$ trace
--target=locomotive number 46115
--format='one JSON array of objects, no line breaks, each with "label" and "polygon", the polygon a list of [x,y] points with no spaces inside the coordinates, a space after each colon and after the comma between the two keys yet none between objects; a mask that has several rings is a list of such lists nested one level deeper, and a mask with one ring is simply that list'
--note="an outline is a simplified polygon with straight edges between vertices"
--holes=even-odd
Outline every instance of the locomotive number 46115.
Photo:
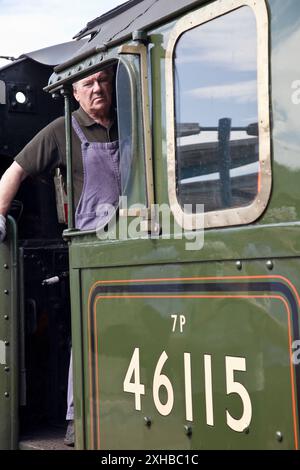
[{"label": "locomotive number 46115", "polygon": [[[246,372],[246,359],[242,357],[225,356],[226,390],[226,395],[237,394],[242,402],[243,410],[241,417],[235,418],[226,409],[226,420],[228,427],[237,432],[242,432],[249,427],[252,416],[252,406],[250,397],[248,391],[240,382],[236,381],[234,375],[235,371],[242,371]],[[172,412],[174,403],[174,392],[172,384],[169,378],[161,372],[168,358],[167,352],[163,351],[158,360],[154,371],[152,393],[155,406],[158,412],[163,416],[167,416]],[[123,391],[134,394],[135,402],[135,409],[141,412],[141,396],[145,394],[145,385],[140,382],[140,348],[135,348],[128,367],[123,384]],[[214,426],[213,388],[212,385],[212,356],[205,353],[204,358],[205,405],[206,407],[206,419],[207,425]],[[192,422],[193,416],[192,383],[191,360],[191,354],[186,352],[183,356],[185,401],[185,410],[186,420]],[[162,387],[165,389],[166,400],[164,404],[161,400],[159,394]]]}]

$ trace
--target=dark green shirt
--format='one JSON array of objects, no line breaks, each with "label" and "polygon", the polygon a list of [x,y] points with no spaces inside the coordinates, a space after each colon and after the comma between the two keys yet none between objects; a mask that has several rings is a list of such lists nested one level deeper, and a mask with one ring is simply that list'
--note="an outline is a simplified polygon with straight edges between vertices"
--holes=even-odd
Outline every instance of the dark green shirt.
[{"label": "dark green shirt", "polygon": [[[65,133],[65,124],[64,117],[59,117],[48,125],[37,134],[14,159],[29,175],[33,176],[54,173],[55,168],[60,167],[64,176],[66,173],[66,156]],[[73,113],[88,141],[95,142],[110,142],[118,140],[118,135],[117,126],[115,122],[107,129],[94,121],[91,117],[87,115],[83,109],[81,107]],[[81,149],[81,143],[77,135],[73,130],[72,136],[73,166],[74,202],[76,208],[79,201],[83,185],[83,171]]]}]

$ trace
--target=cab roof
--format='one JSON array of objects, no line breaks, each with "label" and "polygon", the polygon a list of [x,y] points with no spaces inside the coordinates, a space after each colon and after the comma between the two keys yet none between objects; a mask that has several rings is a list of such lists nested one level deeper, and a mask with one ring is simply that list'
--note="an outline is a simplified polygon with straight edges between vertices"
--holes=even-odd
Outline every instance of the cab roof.
[{"label": "cab roof", "polygon": [[[66,66],[77,62],[82,56],[86,56],[96,48],[118,44],[131,36],[134,31],[141,30],[149,30],[155,26],[189,9],[205,2],[205,0],[130,0],[87,23],[86,27],[76,34],[73,39],[81,39],[90,36],[84,46],[77,51],[77,53],[66,62]],[[64,62],[58,67],[61,71],[64,67]]]}]

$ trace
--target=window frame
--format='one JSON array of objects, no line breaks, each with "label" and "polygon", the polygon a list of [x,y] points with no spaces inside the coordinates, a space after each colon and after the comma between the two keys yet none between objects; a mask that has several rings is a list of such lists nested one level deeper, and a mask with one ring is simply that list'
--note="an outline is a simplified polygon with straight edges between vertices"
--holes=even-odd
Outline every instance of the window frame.
[{"label": "window frame", "polygon": [[[265,0],[216,0],[216,1],[186,15],[177,21],[171,32],[166,51],[166,67],[165,71],[167,116],[173,116],[173,119],[167,120],[166,127],[167,132],[168,192],[170,207],[177,224],[187,230],[197,230],[197,214],[190,214],[183,211],[177,197],[176,188],[176,149],[174,64],[173,59],[177,43],[182,34],[194,28],[247,5],[251,8],[256,18],[257,30],[257,94],[259,138],[259,173],[260,187],[253,202],[247,206],[204,212],[204,228],[224,227],[248,224],[259,218],[266,208],[270,197],[272,181],[270,125],[269,106],[270,101],[269,92],[269,27],[268,12]],[[199,204],[204,203],[200,199]]]},{"label": "window frame", "polygon": [[[109,67],[115,64],[116,66],[116,71],[114,79],[116,88],[117,86],[117,76],[120,62],[124,66],[128,74],[131,91],[131,102],[132,124],[131,144],[133,151],[132,162],[136,159],[138,151],[138,146],[137,142],[138,138],[136,131],[137,126],[136,123],[137,110],[136,90],[137,88],[136,77],[130,63],[121,55],[117,52],[117,53],[110,54],[106,60],[89,70],[89,74],[85,69],[81,74],[76,75],[76,79],[72,79],[71,84],[100,71],[104,70]],[[68,191],[68,207],[70,212],[70,206],[72,209],[74,221],[72,225],[68,220],[68,228],[63,233],[63,238],[68,239],[74,237],[84,237],[87,235],[93,235],[97,234],[97,228],[93,229],[82,230],[75,228],[75,210],[73,202],[71,202],[70,191]],[[121,217],[123,209],[118,205],[114,214],[119,210]],[[71,174],[70,179],[70,183],[73,187],[73,177]],[[117,121],[119,127],[119,114],[117,111]],[[71,117],[71,110],[68,111]],[[70,158],[73,159],[73,153]],[[68,161],[66,166],[69,166]],[[68,136],[69,142],[71,140]],[[117,96],[117,89],[116,94]],[[70,131],[71,133],[71,126]]]}]

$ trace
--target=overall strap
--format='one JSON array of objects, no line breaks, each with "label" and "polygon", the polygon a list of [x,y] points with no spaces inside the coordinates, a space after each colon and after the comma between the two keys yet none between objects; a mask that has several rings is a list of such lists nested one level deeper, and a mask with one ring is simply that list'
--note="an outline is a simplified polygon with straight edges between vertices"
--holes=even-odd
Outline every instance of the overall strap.
[{"label": "overall strap", "polygon": [[74,130],[79,138],[81,142],[81,143],[85,143],[88,142],[88,141],[78,123],[78,122],[74,116],[72,114],[72,126]]}]

